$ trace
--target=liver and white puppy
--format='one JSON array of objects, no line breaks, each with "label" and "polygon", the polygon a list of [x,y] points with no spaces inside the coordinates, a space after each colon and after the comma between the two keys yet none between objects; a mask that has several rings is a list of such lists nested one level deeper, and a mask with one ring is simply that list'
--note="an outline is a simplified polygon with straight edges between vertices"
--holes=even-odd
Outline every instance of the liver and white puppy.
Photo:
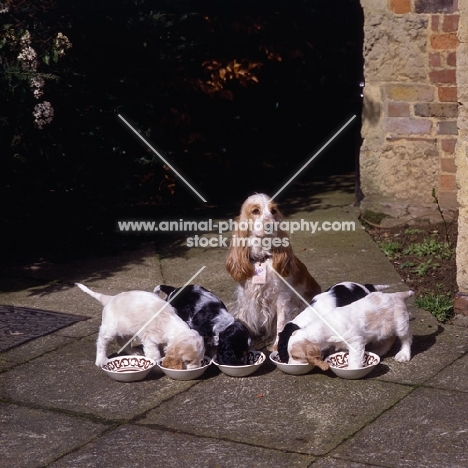
[{"label": "liver and white puppy", "polygon": [[322,358],[322,353],[330,347],[349,351],[349,368],[358,368],[362,367],[366,344],[374,344],[373,352],[381,356],[387,353],[391,347],[396,337],[400,339],[401,349],[395,356],[395,360],[402,362],[411,360],[411,348],[412,338],[409,326],[409,314],[404,300],[413,295],[412,291],[392,293],[372,292],[363,298],[348,305],[334,309],[331,313],[326,314],[316,313],[306,327],[295,331],[290,338],[288,345],[289,363],[310,363],[319,367],[323,370],[327,370],[329,366]]},{"label": "liver and white puppy", "polygon": [[352,282],[342,282],[334,285],[324,292],[317,295],[313,298],[310,305],[315,309],[307,308],[291,321],[287,323],[283,329],[279,334],[278,351],[279,356],[282,362],[288,362],[289,358],[288,351],[288,342],[293,332],[301,328],[306,327],[316,312],[323,313],[327,313],[333,310],[337,307],[342,307],[360,299],[373,292],[387,289],[390,285],[383,285],[363,284]]},{"label": "liver and white puppy", "polygon": [[188,285],[182,288],[165,285],[159,285],[154,290],[155,295],[161,291],[167,295],[166,300],[170,302],[180,317],[185,321],[203,337],[207,346],[217,346],[217,360],[220,364],[231,365],[241,365],[246,364],[247,356],[251,346],[251,338],[246,326],[240,322],[235,320],[232,314],[228,312],[226,306],[215,294],[199,285]]},{"label": "liver and white puppy", "polygon": [[153,293],[144,291],[130,291],[111,296],[94,292],[80,283],[75,283],[79,288],[97,300],[104,306],[102,314],[102,321],[97,340],[97,352],[95,364],[101,367],[107,360],[107,346],[114,338],[130,338],[136,334],[142,344],[146,356],[158,361],[164,354],[163,367],[175,369],[190,369],[200,367],[205,353],[204,341],[200,334],[188,326],[177,314],[171,305]]}]

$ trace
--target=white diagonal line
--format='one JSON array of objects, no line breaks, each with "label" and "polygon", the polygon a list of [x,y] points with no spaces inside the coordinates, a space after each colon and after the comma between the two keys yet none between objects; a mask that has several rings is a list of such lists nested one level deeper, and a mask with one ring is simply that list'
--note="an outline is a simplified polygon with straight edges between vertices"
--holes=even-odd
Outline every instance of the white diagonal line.
[{"label": "white diagonal line", "polygon": [[336,132],[317,152],[288,180],[271,198],[272,201],[276,196],[295,179],[299,174],[301,172],[321,153],[323,149],[325,149],[344,129],[356,118],[355,114],[351,119]]},{"label": "white diagonal line", "polygon": [[128,346],[152,321],[156,318],[158,314],[166,308],[178,294],[182,292],[185,287],[193,281],[195,277],[197,277],[206,266],[203,266],[198,272],[194,274],[174,296],[155,314],[136,332],[130,340],[125,343],[116,354],[120,354],[126,346]]},{"label": "white diagonal line", "polygon": [[188,187],[204,202],[207,202],[185,178],[165,159],[137,130],[135,130],[132,126],[122,115],[118,114],[118,116],[137,136],[157,155],[176,175],[183,180]]},{"label": "white diagonal line", "polygon": [[277,277],[281,279],[306,305],[309,308],[328,326],[340,339],[348,345],[351,350],[356,351],[350,343],[336,330],[335,330],[333,326],[328,323],[322,315],[318,313],[312,305],[308,302],[289,284],[273,267],[269,268],[275,273]]}]

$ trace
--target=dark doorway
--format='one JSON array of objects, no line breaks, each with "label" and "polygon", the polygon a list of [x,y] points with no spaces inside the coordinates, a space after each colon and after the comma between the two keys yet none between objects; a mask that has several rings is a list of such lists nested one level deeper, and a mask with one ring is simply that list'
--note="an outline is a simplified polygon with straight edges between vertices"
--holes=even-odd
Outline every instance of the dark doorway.
[{"label": "dark doorway", "polygon": [[[168,2],[161,13],[170,20],[161,29],[165,41],[158,41],[149,29],[144,36],[149,43],[138,59],[138,63],[148,63],[150,56],[157,74],[151,73],[144,79],[137,64],[125,73],[127,83],[138,82],[138,87],[129,86],[120,103],[119,110],[133,118],[136,128],[145,129],[151,140],[209,201],[241,200],[254,191],[273,192],[306,162],[355,114],[357,119],[297,178],[303,182],[318,177],[356,173],[360,140],[361,95],[363,78],[363,15],[359,0],[306,0],[300,1],[253,0],[243,1]],[[164,174],[173,192],[174,199],[194,196],[171,170]],[[148,159],[152,165],[155,173],[162,166],[158,157]],[[134,136],[127,134],[125,141],[133,146]],[[156,189],[154,185],[145,183],[150,192]]]}]

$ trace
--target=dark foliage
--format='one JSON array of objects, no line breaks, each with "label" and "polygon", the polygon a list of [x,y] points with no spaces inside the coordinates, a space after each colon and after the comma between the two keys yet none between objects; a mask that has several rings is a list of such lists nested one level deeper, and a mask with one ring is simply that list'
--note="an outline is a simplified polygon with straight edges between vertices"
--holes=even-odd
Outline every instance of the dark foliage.
[{"label": "dark foliage", "polygon": [[[362,68],[362,14],[358,0],[240,1],[185,1],[113,0],[71,2],[67,0],[9,1],[10,11],[0,17],[17,30],[29,30],[42,61],[38,70],[51,76],[46,80],[45,97],[54,106],[54,121],[40,129],[34,126],[32,111],[35,104],[26,76],[11,72],[16,65],[14,53],[0,64],[4,72],[0,94],[1,196],[4,206],[3,229],[15,241],[46,238],[79,237],[84,233],[106,231],[116,220],[177,206],[196,206],[200,202],[181,180],[131,132],[117,116],[122,115],[196,187],[210,203],[226,200],[241,200],[253,191],[275,191],[355,113],[358,117],[349,130],[335,142],[299,177],[308,180],[319,174],[345,174],[354,171],[359,144]],[[49,38],[62,31],[73,45],[65,57],[55,61]]]}]

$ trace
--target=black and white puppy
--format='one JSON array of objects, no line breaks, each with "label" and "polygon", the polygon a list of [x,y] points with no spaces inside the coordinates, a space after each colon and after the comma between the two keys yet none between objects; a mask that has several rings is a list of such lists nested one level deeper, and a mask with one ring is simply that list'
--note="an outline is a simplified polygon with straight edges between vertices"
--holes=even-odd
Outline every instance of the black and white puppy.
[{"label": "black and white puppy", "polygon": [[170,301],[179,316],[193,329],[203,336],[207,345],[217,347],[217,360],[219,364],[230,365],[244,365],[251,346],[251,337],[245,325],[234,319],[233,315],[228,312],[226,306],[215,294],[199,285],[188,285],[183,288],[178,288],[163,284],[156,287],[152,293],[158,294],[160,292],[166,294],[166,301]]},{"label": "black and white puppy", "polygon": [[[324,314],[332,311],[338,307],[342,307],[350,304],[366,296],[372,292],[380,291],[386,289],[391,286],[387,285],[361,284],[353,282],[342,282],[334,285],[324,292],[315,296],[312,300],[310,304],[317,313]],[[289,359],[288,348],[289,339],[296,330],[307,327],[314,312],[307,308],[292,320],[288,322],[279,334],[278,353],[281,361],[287,363]]]}]

